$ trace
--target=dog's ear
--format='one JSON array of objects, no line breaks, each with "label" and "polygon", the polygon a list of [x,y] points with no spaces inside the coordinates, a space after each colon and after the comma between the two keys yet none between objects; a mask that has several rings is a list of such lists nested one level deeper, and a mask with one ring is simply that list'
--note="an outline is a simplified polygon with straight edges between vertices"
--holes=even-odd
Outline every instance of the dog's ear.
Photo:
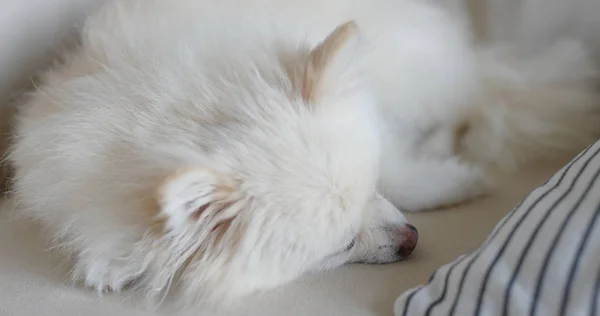
[{"label": "dog's ear", "polygon": [[187,228],[198,223],[212,224],[214,226],[230,221],[236,214],[231,211],[231,207],[239,197],[237,193],[236,184],[228,176],[204,169],[187,169],[175,173],[166,179],[159,188],[157,198],[160,209],[160,216],[164,219],[165,229],[176,232],[183,231]]},{"label": "dog's ear", "polygon": [[339,26],[321,43],[311,50],[308,61],[304,70],[302,85],[302,97],[306,103],[314,103],[325,96],[327,93],[338,92],[343,93],[345,89],[351,88],[361,76],[357,73],[362,69],[362,61],[360,57],[362,46],[362,42],[357,24],[353,21],[349,21]]}]

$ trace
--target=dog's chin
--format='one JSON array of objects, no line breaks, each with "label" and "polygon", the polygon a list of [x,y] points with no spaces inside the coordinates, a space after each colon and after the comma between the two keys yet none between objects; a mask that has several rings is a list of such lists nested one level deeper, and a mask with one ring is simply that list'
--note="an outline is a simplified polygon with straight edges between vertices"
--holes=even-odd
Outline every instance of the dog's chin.
[{"label": "dog's chin", "polygon": [[378,265],[389,264],[406,260],[409,257],[407,256],[396,254],[389,254],[391,255],[383,256],[369,257],[365,258],[352,260],[347,263],[349,264],[361,264]]}]

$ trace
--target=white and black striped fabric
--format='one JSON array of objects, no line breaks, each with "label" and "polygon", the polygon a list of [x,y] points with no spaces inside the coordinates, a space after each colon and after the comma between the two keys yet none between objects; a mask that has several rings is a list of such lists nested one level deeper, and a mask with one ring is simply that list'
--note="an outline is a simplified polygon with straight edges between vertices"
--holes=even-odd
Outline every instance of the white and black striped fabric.
[{"label": "white and black striped fabric", "polygon": [[483,245],[472,253],[459,257],[455,261],[440,268],[432,275],[428,284],[407,291],[396,300],[394,310],[396,316],[447,315],[465,316],[474,315],[506,316],[537,315],[542,316],[563,315],[567,316],[586,315],[600,316],[600,140],[580,154],[544,184],[536,189],[499,223]]}]

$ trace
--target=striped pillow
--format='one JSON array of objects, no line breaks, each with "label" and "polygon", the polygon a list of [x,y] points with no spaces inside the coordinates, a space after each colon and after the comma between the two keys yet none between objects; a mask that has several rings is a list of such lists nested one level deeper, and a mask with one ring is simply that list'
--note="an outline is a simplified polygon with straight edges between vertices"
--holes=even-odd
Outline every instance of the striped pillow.
[{"label": "striped pillow", "polygon": [[482,246],[470,254],[461,256],[454,261],[438,269],[432,276],[428,284],[414,288],[404,293],[396,300],[394,308],[395,316],[416,315],[492,315],[497,316],[512,315],[600,315],[600,154],[600,140],[580,154],[543,185],[536,189],[499,223]]}]

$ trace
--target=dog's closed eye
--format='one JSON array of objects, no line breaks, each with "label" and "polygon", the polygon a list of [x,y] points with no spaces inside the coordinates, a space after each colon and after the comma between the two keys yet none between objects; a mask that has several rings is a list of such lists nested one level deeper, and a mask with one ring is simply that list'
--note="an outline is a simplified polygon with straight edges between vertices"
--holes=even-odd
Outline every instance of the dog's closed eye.
[{"label": "dog's closed eye", "polygon": [[356,238],[353,238],[352,240],[346,247],[343,251],[344,252],[346,252],[350,250],[354,247],[356,240]]},{"label": "dog's closed eye", "polygon": [[354,247],[356,241],[356,237],[354,237],[347,246],[346,246],[342,249],[334,252],[331,256],[335,256],[340,255],[349,251]]}]

